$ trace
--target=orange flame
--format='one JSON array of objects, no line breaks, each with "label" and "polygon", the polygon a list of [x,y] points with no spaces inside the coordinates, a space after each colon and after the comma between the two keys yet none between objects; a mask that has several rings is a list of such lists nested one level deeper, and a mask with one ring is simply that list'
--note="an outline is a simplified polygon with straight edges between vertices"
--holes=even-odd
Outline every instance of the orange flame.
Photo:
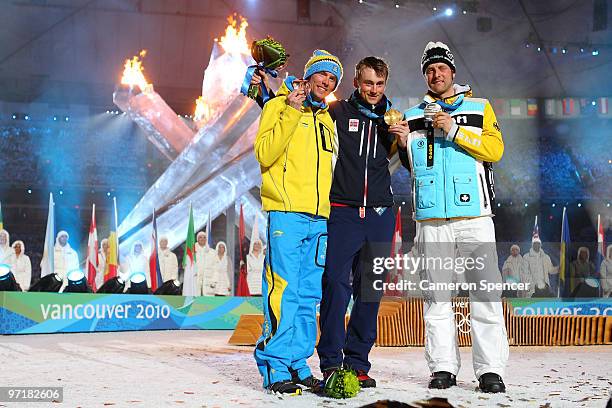
[{"label": "orange flame", "polygon": [[138,57],[145,58],[147,51],[144,49],[140,51],[139,55],[135,56],[131,59],[126,59],[124,66],[124,70],[121,79],[121,84],[126,85],[133,87],[138,86],[142,92],[149,86],[146,80],[143,73],[144,69],[142,65],[142,61]]},{"label": "orange flame", "polygon": [[332,92],[325,98],[325,102],[328,104],[332,102],[337,100],[337,98],[333,92]]},{"label": "orange flame", "polygon": [[239,54],[250,55],[249,43],[246,38],[246,27],[248,26],[248,22],[244,17],[240,16],[241,22],[239,28],[237,26],[237,20],[234,16],[228,16],[228,25],[226,28],[225,35],[220,38],[222,39],[215,39],[228,54]]},{"label": "orange flame", "polygon": [[210,107],[204,100],[202,96],[200,96],[195,101],[196,105],[194,115],[194,119],[195,121],[199,121],[203,119],[207,119],[211,115],[211,111]]}]

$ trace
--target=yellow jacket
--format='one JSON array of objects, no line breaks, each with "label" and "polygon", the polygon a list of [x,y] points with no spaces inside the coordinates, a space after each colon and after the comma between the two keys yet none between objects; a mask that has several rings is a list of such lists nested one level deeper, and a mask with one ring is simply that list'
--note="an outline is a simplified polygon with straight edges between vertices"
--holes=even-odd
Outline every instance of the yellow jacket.
[{"label": "yellow jacket", "polygon": [[301,112],[286,104],[287,88],[282,85],[276,97],[266,103],[262,112],[254,147],[255,156],[260,164],[262,177],[261,194],[263,209],[269,211],[303,212],[328,218],[330,210],[329,194],[332,180],[332,165],[334,130],[334,124],[326,108],[315,111],[307,107]]}]

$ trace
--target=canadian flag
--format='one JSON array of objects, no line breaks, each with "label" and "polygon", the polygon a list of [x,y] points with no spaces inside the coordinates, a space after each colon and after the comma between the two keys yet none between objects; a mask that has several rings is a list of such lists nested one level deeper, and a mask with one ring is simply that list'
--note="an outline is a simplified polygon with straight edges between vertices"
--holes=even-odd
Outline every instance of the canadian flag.
[{"label": "canadian flag", "polygon": [[87,262],[87,279],[90,286],[94,292],[97,290],[95,281],[98,265],[98,244],[97,231],[95,217],[95,204],[93,204],[92,209],[92,217],[90,226],[88,239]]}]

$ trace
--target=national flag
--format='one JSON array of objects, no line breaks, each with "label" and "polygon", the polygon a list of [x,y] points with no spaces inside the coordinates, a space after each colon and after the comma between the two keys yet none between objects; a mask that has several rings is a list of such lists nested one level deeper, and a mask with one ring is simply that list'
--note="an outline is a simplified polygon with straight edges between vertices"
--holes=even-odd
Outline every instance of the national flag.
[{"label": "national flag", "polygon": [[521,99],[511,99],[510,102],[510,116],[518,116],[522,117],[526,116],[526,101]]},{"label": "national flag", "polygon": [[94,292],[98,291],[97,290],[95,280],[97,272],[98,264],[98,245],[97,230],[95,216],[95,204],[92,205],[92,216],[90,226],[88,239],[87,256],[87,279],[88,283]]},{"label": "national flag", "polygon": [[119,248],[118,240],[117,227],[118,222],[117,217],[117,208],[116,197],[113,197],[114,210],[111,222],[110,234],[108,239],[109,251],[108,257],[106,263],[104,277],[104,283],[108,280],[116,277],[118,272],[119,258],[118,252]]},{"label": "national flag", "polygon": [[183,296],[196,296],[196,286],[195,265],[196,259],[195,244],[196,242],[194,225],[193,210],[190,203],[189,214],[189,221],[187,235],[185,243],[185,249],[183,259],[184,276],[183,281]]},{"label": "national flag", "polygon": [[556,116],[557,114],[557,100],[555,99],[546,99],[545,102],[545,107],[544,112],[545,116],[549,117]]},{"label": "national flag", "polygon": [[3,221],[2,210],[1,201],[0,204],[0,230],[3,230],[4,228]]},{"label": "national flag", "polygon": [[609,110],[608,99],[607,97],[600,97],[598,100],[598,111],[599,115],[607,115],[609,114]]},{"label": "national flag", "polygon": [[41,262],[41,277],[54,273],[55,228],[54,219],[54,203],[52,194],[50,192],[48,216],[46,228],[45,240],[43,252],[43,256]]},{"label": "national flag", "polygon": [[502,118],[507,116],[508,114],[508,101],[505,99],[495,99],[493,102],[493,107],[495,114],[497,118]]},{"label": "national flag", "polygon": [[240,206],[239,229],[239,247],[240,263],[238,284],[236,290],[236,296],[250,296],[250,292],[248,287],[247,278],[247,273],[246,256],[247,248],[244,247],[246,233],[245,226],[243,208],[242,203]]},{"label": "national flag", "polygon": [[[399,207],[396,216],[395,229],[394,234],[392,239],[391,254],[391,258],[395,258],[396,255],[402,255],[402,234],[401,211],[401,207]],[[387,282],[398,283],[398,278],[403,277],[403,271],[398,268],[395,272],[395,276],[391,278],[391,272],[387,277]],[[384,295],[391,296],[401,296],[402,292],[398,290],[386,290]]]},{"label": "national flag", "polygon": [[536,99],[528,99],[527,102],[527,115],[530,116],[537,116],[538,112],[538,105]]},{"label": "national flag", "polygon": [[569,249],[571,240],[570,239],[570,234],[566,208],[564,207],[563,211],[561,232],[560,251],[559,280],[558,297],[564,296],[568,293],[569,279]]},{"label": "national flag", "polygon": [[155,209],[153,210],[152,233],[152,250],[149,259],[149,269],[151,284],[151,288],[153,292],[159,288],[163,283],[163,279],[161,275],[161,271],[159,259],[158,238]]},{"label": "national flag", "polygon": [[564,98],[562,101],[562,111],[563,115],[568,116],[570,116],[576,114],[576,109],[575,102],[573,98]]}]

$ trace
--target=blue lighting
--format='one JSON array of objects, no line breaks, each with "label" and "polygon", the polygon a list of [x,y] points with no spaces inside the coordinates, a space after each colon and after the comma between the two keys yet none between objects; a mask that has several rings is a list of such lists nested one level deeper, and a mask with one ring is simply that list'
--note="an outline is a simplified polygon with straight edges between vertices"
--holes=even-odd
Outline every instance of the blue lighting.
[{"label": "blue lighting", "polygon": [[528,203],[526,203],[525,202],[524,207],[528,207]]},{"label": "blue lighting", "polygon": [[557,206],[556,205],[555,203],[551,203],[553,204],[551,205],[553,208]]},{"label": "blue lighting", "polygon": [[27,192],[28,194],[32,194],[32,190],[30,189],[28,189]]},{"label": "blue lighting", "polygon": [[596,49],[595,48],[592,52],[592,56],[597,56],[599,55],[599,51]]},{"label": "blue lighting", "polygon": [[59,195],[63,195],[63,190],[60,190],[59,193]]},{"label": "blue lighting", "polygon": [[109,192],[108,191],[106,195],[109,197],[111,196],[111,193]]},{"label": "blue lighting", "polygon": [[69,121],[69,117],[67,116],[65,116],[64,119],[65,122],[68,122]]},{"label": "blue lighting", "polygon": [[26,121],[30,120],[31,119],[29,115],[25,115],[24,118]]},{"label": "blue lighting", "polygon": [[453,9],[449,7],[445,9],[444,14],[448,17],[452,16],[454,13]]},{"label": "blue lighting", "polygon": [[58,117],[57,116],[53,116],[53,121],[57,121],[58,119]]},{"label": "blue lighting", "polygon": [[578,203],[578,207],[582,207],[582,204],[580,203]]},{"label": "blue lighting", "polygon": [[17,115],[15,114],[13,114],[12,117],[13,120],[16,120],[17,119]]}]

